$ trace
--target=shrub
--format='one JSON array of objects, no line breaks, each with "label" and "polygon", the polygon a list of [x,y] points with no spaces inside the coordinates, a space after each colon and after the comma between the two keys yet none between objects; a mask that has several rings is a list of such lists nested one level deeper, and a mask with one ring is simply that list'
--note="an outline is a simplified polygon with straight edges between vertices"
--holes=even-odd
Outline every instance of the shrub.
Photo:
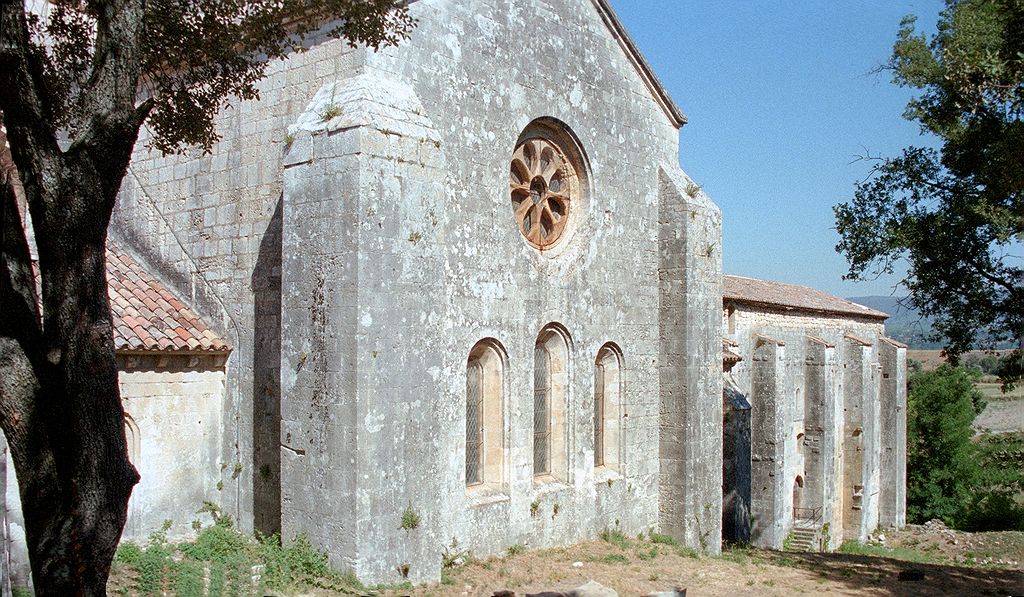
[{"label": "shrub", "polygon": [[956,527],[963,521],[964,505],[970,502],[972,491],[981,479],[981,469],[978,460],[978,450],[971,441],[973,434],[972,423],[977,413],[976,405],[984,400],[973,386],[973,377],[961,368],[944,365],[933,371],[914,374],[910,379],[908,397],[907,442],[908,459],[907,476],[907,512],[909,521],[921,523],[934,518],[942,519],[947,525]]},{"label": "shrub", "polygon": [[[166,588],[170,594],[184,597],[206,595],[215,596],[252,594],[259,589],[282,591],[313,586],[338,591],[362,591],[363,587],[352,575],[340,575],[329,568],[326,554],[314,549],[306,537],[300,534],[290,545],[283,545],[277,535],[262,537],[259,541],[235,528],[228,516],[218,516],[214,524],[202,530],[195,541],[174,545],[169,543],[164,532],[154,533],[145,548],[131,544],[124,544],[117,551],[115,562],[134,571],[135,582],[128,592],[144,595],[162,594]],[[253,575],[258,566],[262,569],[258,583],[254,584]]]}]

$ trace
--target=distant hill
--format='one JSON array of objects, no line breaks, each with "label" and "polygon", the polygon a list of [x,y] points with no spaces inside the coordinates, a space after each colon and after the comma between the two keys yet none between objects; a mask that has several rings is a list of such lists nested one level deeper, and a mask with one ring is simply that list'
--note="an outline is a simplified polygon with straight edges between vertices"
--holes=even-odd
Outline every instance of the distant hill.
[{"label": "distant hill", "polygon": [[880,296],[849,297],[848,300],[889,314],[890,318],[885,323],[886,336],[907,344],[914,349],[938,349],[943,348],[943,343],[927,340],[932,332],[932,324],[930,319],[922,317],[917,311],[906,305],[906,297]]},{"label": "distant hill", "polygon": [[[890,314],[890,318],[885,323],[886,335],[908,345],[911,349],[930,350],[944,348],[944,343],[927,340],[932,332],[932,323],[930,319],[923,317],[907,304],[907,297],[879,296],[850,297],[847,300]],[[1001,343],[995,346],[996,349],[1006,349],[1015,347],[1013,343]]]}]

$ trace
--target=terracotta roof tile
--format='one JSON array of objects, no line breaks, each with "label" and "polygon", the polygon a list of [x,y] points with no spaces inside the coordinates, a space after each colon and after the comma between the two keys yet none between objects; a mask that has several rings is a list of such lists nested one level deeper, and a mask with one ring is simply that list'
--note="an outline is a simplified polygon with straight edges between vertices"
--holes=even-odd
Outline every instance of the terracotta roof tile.
[{"label": "terracotta roof tile", "polygon": [[195,312],[188,308],[164,286],[141,267],[139,263],[114,242],[108,242],[107,265],[108,295],[110,299],[114,328],[115,350],[166,351],[186,350],[192,352],[227,352],[231,350],[230,346],[207,326]]},{"label": "terracotta roof tile", "polygon": [[789,310],[834,315],[850,315],[867,318],[883,320],[889,318],[888,314],[852,302],[809,287],[737,276],[723,275],[723,301],[765,306],[779,307]]}]

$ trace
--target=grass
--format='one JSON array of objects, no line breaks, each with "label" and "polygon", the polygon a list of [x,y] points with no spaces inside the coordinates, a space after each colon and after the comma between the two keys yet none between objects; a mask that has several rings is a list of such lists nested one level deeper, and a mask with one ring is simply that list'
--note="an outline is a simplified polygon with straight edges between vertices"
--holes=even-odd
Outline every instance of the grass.
[{"label": "grass", "polygon": [[290,544],[283,546],[276,535],[257,540],[233,527],[230,517],[220,515],[214,524],[201,530],[195,541],[176,544],[168,541],[166,535],[169,525],[151,535],[145,546],[125,542],[115,553],[112,591],[148,595],[168,593],[183,597],[206,595],[246,595],[269,591],[293,591],[316,587],[344,594],[365,594],[366,589],[352,574],[341,574],[329,569],[326,554],[314,549],[303,535]]},{"label": "grass", "polygon": [[601,532],[600,537],[602,540],[622,549],[627,550],[631,548],[632,544],[631,540],[624,535],[619,529],[606,529]]},{"label": "grass", "polygon": [[925,552],[912,549],[888,547],[879,545],[865,544],[854,541],[846,541],[839,547],[838,553],[895,559],[914,563],[929,564],[936,564],[941,563],[940,559]]},{"label": "grass", "polygon": [[1001,384],[997,382],[983,382],[975,383],[975,386],[985,397],[989,401],[1005,401],[1024,400],[1024,384],[1019,384],[1011,391],[1005,394],[1001,390]]}]

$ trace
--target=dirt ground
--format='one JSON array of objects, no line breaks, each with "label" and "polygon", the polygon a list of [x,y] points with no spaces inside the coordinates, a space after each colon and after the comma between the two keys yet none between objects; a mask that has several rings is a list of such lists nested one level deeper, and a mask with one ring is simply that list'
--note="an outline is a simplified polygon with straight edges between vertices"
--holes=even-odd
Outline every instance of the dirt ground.
[{"label": "dirt ground", "polygon": [[[617,590],[621,596],[643,595],[649,592],[686,588],[688,596],[779,595],[947,595],[966,596],[989,595],[1024,595],[1024,533],[959,533],[939,525],[912,527],[885,538],[886,547],[876,545],[863,548],[887,557],[846,553],[824,554],[785,553],[748,549],[730,549],[720,557],[693,557],[684,550],[635,538],[617,544],[595,541],[564,548],[527,552],[510,556],[470,562],[447,570],[442,584],[384,593],[388,595],[445,596],[489,596],[496,590],[510,590],[521,596],[542,591],[564,591],[593,580]],[[924,575],[922,580],[899,580],[900,572],[919,571]]]}]

